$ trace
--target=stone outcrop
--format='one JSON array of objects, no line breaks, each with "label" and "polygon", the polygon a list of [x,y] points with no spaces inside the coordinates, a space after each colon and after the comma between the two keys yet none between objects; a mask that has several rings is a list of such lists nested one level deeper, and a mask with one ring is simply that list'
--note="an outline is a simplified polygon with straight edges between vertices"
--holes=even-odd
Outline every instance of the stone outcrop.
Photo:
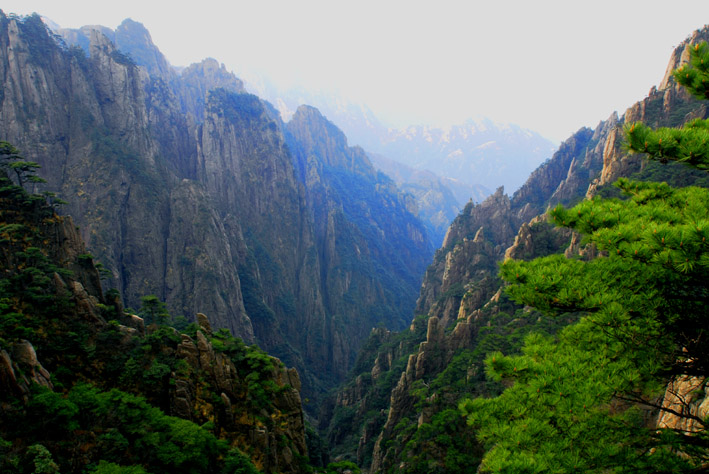
[{"label": "stone outcrop", "polygon": [[706,396],[706,384],[707,380],[703,377],[685,375],[677,377],[669,383],[662,399],[661,408],[656,423],[657,428],[661,429],[665,428],[690,435],[705,430],[704,421],[709,413],[709,400]]},{"label": "stone outcrop", "polygon": [[[470,349],[474,347],[475,337],[475,322],[472,317],[462,319],[457,322],[453,331],[445,334],[443,324],[437,317],[433,316],[428,319],[426,338],[419,346],[418,350],[409,356],[405,371],[401,375],[398,382],[392,391],[387,418],[376,440],[371,457],[372,461],[370,472],[380,472],[389,468],[397,462],[397,456],[403,446],[386,447],[388,442],[397,424],[406,416],[410,417],[416,415],[416,407],[417,397],[413,395],[412,391],[416,382],[431,380],[437,374],[449,363],[457,350],[465,348]],[[419,425],[424,422],[426,417],[432,414],[420,413]]]},{"label": "stone outcrop", "polygon": [[[245,449],[249,449],[254,463],[265,472],[300,473],[297,457],[307,456],[304,419],[300,395],[301,383],[296,369],[282,367],[279,361],[274,359],[276,367],[270,375],[271,380],[281,389],[272,401],[275,412],[268,415],[278,423],[266,424],[258,418],[243,411],[243,403],[245,388],[245,374],[240,374],[232,361],[225,354],[215,351],[209,339],[211,326],[207,317],[199,313],[197,317],[200,328],[195,339],[183,334],[175,353],[176,357],[185,361],[192,370],[186,375],[172,374],[175,378],[174,389],[171,393],[170,407],[176,415],[200,424],[215,419],[225,431],[225,436]],[[211,391],[219,394],[221,405],[204,399],[202,382],[207,382]],[[290,441],[288,446],[278,446],[282,437]],[[188,374],[200,374],[202,381]]]},{"label": "stone outcrop", "polygon": [[[693,99],[685,89],[677,84],[670,73],[689,60],[688,48],[690,44],[709,40],[709,31],[705,28],[696,31],[681,45],[676,48],[671,57],[664,77],[659,86],[651,88],[647,97],[628,108],[612,134],[608,135],[603,151],[603,166],[599,177],[593,180],[589,187],[586,196],[590,197],[596,194],[599,187],[612,183],[620,177],[626,177],[643,171],[650,163],[637,155],[629,155],[624,152],[622,145],[623,136],[620,126],[640,121],[652,127],[677,127],[692,119],[709,117],[706,105]],[[672,172],[688,173],[689,171],[678,166],[672,166]]]},{"label": "stone outcrop", "polygon": [[30,388],[33,383],[52,390],[53,386],[50,373],[44,368],[37,358],[35,350],[32,344],[26,340],[22,340],[11,345],[10,352],[4,350],[0,351],[0,388],[8,394],[13,394],[26,402],[30,395]]},{"label": "stone outcrop", "polygon": [[417,303],[416,314],[426,314],[440,318],[445,327],[457,319],[460,304],[470,282],[481,281],[496,274],[496,263],[504,254],[504,250],[513,242],[515,218],[511,211],[510,201],[501,188],[479,205],[469,203],[451,225],[445,237],[443,247],[436,252],[433,264],[427,269]]}]

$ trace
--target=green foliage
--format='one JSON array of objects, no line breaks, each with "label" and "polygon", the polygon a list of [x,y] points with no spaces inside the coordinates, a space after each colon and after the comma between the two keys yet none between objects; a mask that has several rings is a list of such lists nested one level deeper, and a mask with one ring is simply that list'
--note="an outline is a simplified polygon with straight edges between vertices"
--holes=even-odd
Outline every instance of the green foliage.
[{"label": "green foliage", "polygon": [[306,434],[306,441],[309,461],[312,466],[319,467],[324,467],[328,458],[328,448],[325,442],[320,435],[310,424],[306,422],[305,432]]},{"label": "green foliage", "polygon": [[24,160],[19,151],[9,143],[4,141],[0,141],[0,170],[10,175],[15,175],[18,186],[24,189],[25,183],[43,183],[47,181],[36,175],[36,170],[41,167],[37,163]]},{"label": "green foliage", "polygon": [[705,43],[698,43],[689,48],[690,54],[690,58],[689,63],[684,65],[675,71],[674,70],[673,76],[678,83],[684,86],[693,96],[704,100],[709,99],[709,46]]},{"label": "green foliage", "polygon": [[709,169],[709,121],[702,119],[696,119],[689,122],[679,129],[675,128],[662,128],[653,130],[641,123],[626,124],[625,131],[628,141],[628,149],[632,152],[645,153],[652,159],[665,163],[670,160],[689,164],[701,169]]},{"label": "green foliage", "polygon": [[249,458],[236,448],[229,451],[224,461],[224,466],[220,473],[221,474],[258,474],[260,473],[251,462]]},{"label": "green foliage", "polygon": [[353,472],[351,474],[360,474],[361,470],[357,465],[351,462],[347,461],[338,461],[340,462],[329,463],[326,467],[326,474],[342,474],[347,471]]},{"label": "green foliage", "polygon": [[138,314],[145,319],[146,324],[152,324],[165,325],[169,318],[169,314],[165,303],[159,300],[158,296],[152,295],[148,295],[141,297],[141,307]]},{"label": "green foliage", "polygon": [[[679,472],[697,468],[709,461],[709,441],[704,422],[685,409],[672,415],[695,423],[691,433],[669,427],[655,428],[646,418],[646,410],[667,410],[658,404],[669,380],[683,375],[708,376],[709,352],[701,341],[706,330],[706,305],[709,298],[709,190],[695,187],[676,189],[662,183],[646,183],[622,179],[615,185],[624,193],[625,199],[593,199],[569,209],[558,207],[551,213],[555,223],[585,234],[585,241],[600,251],[600,256],[587,262],[554,255],[528,262],[508,261],[501,267],[501,276],[511,284],[508,291],[512,298],[556,318],[580,313],[580,320],[552,337],[534,333],[526,336],[521,355],[512,356],[493,351],[486,360],[486,374],[490,379],[505,383],[508,388],[497,398],[479,398],[462,402],[459,406],[488,450],[481,466],[485,472]],[[681,161],[699,168],[707,168],[707,121],[693,121],[682,129],[651,130],[640,124],[627,126],[628,148],[660,161]],[[704,55],[704,46],[695,49]]]},{"label": "green foliage", "polygon": [[121,466],[117,464],[108,462],[101,460],[97,466],[89,473],[94,474],[150,474],[145,470],[140,466]]},{"label": "green foliage", "polygon": [[[522,356],[511,357],[494,352],[487,360],[487,375],[494,380],[514,380],[514,384],[496,399],[478,399],[462,404],[480,439],[492,446],[485,459],[484,467],[492,471],[536,472],[562,470],[602,471],[606,469],[633,470],[662,465],[668,469],[691,465],[691,460],[669,455],[681,440],[645,429],[636,404],[652,405],[670,375],[701,372],[707,359],[706,350],[697,343],[705,328],[703,317],[707,294],[706,281],[709,261],[705,234],[709,229],[709,191],[698,188],[673,189],[666,185],[622,180],[617,184],[631,199],[585,201],[569,211],[560,207],[551,212],[556,222],[586,234],[586,239],[607,255],[587,262],[556,255],[529,262],[511,261],[502,266],[501,276],[512,284],[508,292],[520,302],[553,315],[582,311],[586,314],[580,322],[563,330],[557,340],[534,335],[526,338]],[[695,435],[693,444],[700,443],[701,435]],[[649,455],[647,447],[655,448]]]},{"label": "green foliage", "polygon": [[429,422],[419,423],[408,423],[407,429],[412,429],[416,432],[406,444],[401,457],[403,462],[397,466],[393,466],[386,472],[411,474],[424,472],[437,473],[475,473],[480,460],[481,450],[475,439],[465,435],[466,427],[465,419],[461,415],[459,411],[452,407],[442,409],[434,414]]},{"label": "green foliage", "polygon": [[47,449],[47,448],[40,444],[36,444],[29,447],[27,451],[27,456],[32,458],[32,463],[34,466],[33,474],[59,474],[59,466],[53,461],[51,453]]},{"label": "green foliage", "polygon": [[[144,398],[116,390],[102,391],[89,385],[80,384],[73,387],[66,396],[45,390],[37,390],[28,409],[28,423],[16,427],[16,435],[37,439],[44,439],[46,444],[54,446],[57,458],[63,464],[68,462],[72,444],[89,442],[91,438],[83,439],[79,433],[99,438],[98,448],[107,445],[113,449],[102,449],[103,460],[113,463],[149,466],[148,470],[153,474],[181,472],[198,473],[212,472],[219,454],[225,449],[210,432],[189,421],[165,415],[162,411],[148,404]],[[111,466],[105,466],[106,472],[110,472]]]}]

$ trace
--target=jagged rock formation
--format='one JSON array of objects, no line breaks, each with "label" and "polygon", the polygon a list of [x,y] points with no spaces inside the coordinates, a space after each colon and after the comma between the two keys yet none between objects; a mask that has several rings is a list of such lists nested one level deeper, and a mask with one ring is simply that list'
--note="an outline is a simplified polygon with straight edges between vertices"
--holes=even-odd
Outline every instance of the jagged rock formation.
[{"label": "jagged rock formation", "polygon": [[704,420],[709,412],[709,400],[706,396],[706,378],[689,375],[678,377],[670,382],[667,387],[661,405],[663,409],[657,417],[656,424],[657,428],[667,428],[687,433],[696,433],[704,429],[700,420]]},{"label": "jagged rock formation", "polygon": [[28,402],[32,383],[42,386],[51,390],[54,388],[51,379],[51,375],[42,365],[37,358],[35,350],[31,342],[25,340],[21,340],[13,343],[9,352],[3,349],[0,353],[0,385],[3,389],[26,402]]},{"label": "jagged rock formation", "polygon": [[[419,316],[408,335],[391,335],[388,339],[400,340],[402,349],[391,362],[391,343],[386,341],[369,348],[368,366],[360,366],[356,383],[345,386],[333,409],[335,418],[349,412],[360,413],[372,409],[376,386],[365,383],[370,378],[395,378],[399,381],[389,384],[386,418],[378,421],[374,427],[356,422],[352,431],[338,434],[342,448],[337,452],[358,460],[372,472],[413,472],[425,465],[429,469],[453,470],[444,451],[457,447],[450,444],[428,446],[430,455],[422,465],[419,453],[424,442],[416,433],[431,433],[431,427],[444,418],[447,409],[455,409],[459,394],[438,384],[438,380],[465,385],[468,396],[494,393],[501,388],[491,386],[482,373],[482,358],[486,351],[501,350],[501,343],[509,344],[533,326],[551,332],[555,326],[543,327],[544,319],[507,301],[496,278],[496,262],[505,258],[529,259],[560,251],[589,258],[594,255],[594,249],[581,248],[579,236],[547,224],[544,211],[558,204],[570,205],[585,197],[597,195],[614,196],[612,182],[623,175],[639,179],[666,180],[672,184],[707,183],[705,176],[680,166],[644,162],[640,157],[626,155],[622,146],[622,125],[638,120],[653,126],[677,126],[691,118],[707,118],[707,109],[678,88],[669,74],[687,56],[684,43],[674,53],[667,74],[659,87],[651,90],[648,97],[629,108],[621,118],[614,113],[594,129],[581,129],[563,144],[550,159],[533,172],[525,184],[510,199],[500,190],[480,205],[469,204],[453,222],[424,279],[416,311]],[[669,406],[680,406],[701,416],[706,404],[700,393],[705,381],[689,378],[675,381],[662,402]],[[704,28],[690,36],[689,43],[709,39],[709,29]],[[346,451],[346,440],[359,435],[361,449]],[[454,431],[446,431],[438,424],[441,440],[455,438]],[[676,419],[665,415],[658,423],[673,427]],[[469,446],[472,464],[480,447]],[[427,317],[429,322],[425,339],[420,329]]]},{"label": "jagged rock formation", "polygon": [[114,32],[100,26],[60,31],[69,47],[60,45],[36,16],[22,19],[1,15],[0,20],[0,137],[14,143],[28,159],[39,163],[48,188],[69,202],[64,211],[74,217],[91,252],[113,274],[106,284],[117,289],[129,306],[138,307],[142,295],[154,294],[166,302],[172,315],[209,314],[215,327],[227,328],[246,341],[255,341],[300,371],[306,396],[314,399],[332,382],[340,379],[355,360],[356,350],[374,325],[381,323],[393,329],[404,328],[414,302],[421,275],[432,250],[412,199],[399,192],[393,183],[375,172],[361,150],[349,149],[342,133],[315,113],[300,115],[286,127],[268,104],[244,92],[243,83],[210,58],[178,73],[171,68],[141,24],[127,20]]},{"label": "jagged rock formation", "polygon": [[479,287],[489,277],[495,274],[497,261],[504,255],[504,250],[513,242],[515,219],[512,214],[510,200],[500,187],[496,192],[479,205],[469,203],[450,226],[444,240],[443,246],[436,253],[433,264],[427,270],[417,303],[416,314],[425,314],[439,317],[446,327],[456,319],[461,299],[467,290],[466,285],[474,280]]},{"label": "jagged rock formation", "polygon": [[[301,384],[297,371],[293,368],[287,369],[278,361],[269,375],[274,384],[280,388],[272,402],[274,412],[270,415],[279,422],[269,425],[244,412],[238,401],[244,397],[244,376],[227,355],[216,351],[208,338],[211,334],[211,326],[205,316],[199,313],[200,328],[195,339],[185,334],[180,334],[181,340],[175,351],[175,358],[184,360],[191,370],[176,376],[174,382],[175,389],[170,394],[170,405],[173,413],[177,416],[202,424],[212,420],[218,420],[228,440],[241,446],[254,446],[252,460],[257,467],[270,472],[299,472],[295,456],[307,456],[305,428],[300,395]],[[219,394],[220,404],[205,399],[202,384],[193,374],[202,374],[212,391]],[[288,446],[278,446],[283,436],[290,441]]]}]

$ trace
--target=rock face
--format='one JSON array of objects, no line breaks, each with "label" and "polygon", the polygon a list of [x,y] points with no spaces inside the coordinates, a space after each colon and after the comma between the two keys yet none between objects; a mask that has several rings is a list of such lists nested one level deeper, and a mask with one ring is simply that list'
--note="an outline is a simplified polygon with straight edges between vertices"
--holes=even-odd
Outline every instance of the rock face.
[{"label": "rock face", "polygon": [[[202,424],[217,419],[228,440],[238,445],[253,447],[252,462],[266,472],[300,472],[295,456],[307,456],[304,419],[299,391],[301,386],[297,371],[279,366],[271,372],[270,379],[279,388],[278,395],[273,401],[274,412],[270,415],[279,423],[266,424],[242,411],[242,407],[237,402],[244,397],[244,374],[239,373],[233,362],[225,354],[217,352],[208,338],[209,322],[204,314],[197,318],[201,324],[195,340],[183,333],[174,356],[185,361],[191,370],[182,376],[176,376],[170,402],[172,412],[177,416]],[[200,379],[186,374],[201,374],[214,392],[219,394],[220,403],[204,400]],[[289,439],[289,446],[279,447],[280,438]]]},{"label": "rock face", "polygon": [[172,316],[208,313],[215,328],[226,328],[249,343],[255,341],[301,372],[305,394],[312,399],[345,374],[371,327],[381,323],[393,329],[405,327],[431,248],[412,199],[398,191],[393,183],[375,172],[362,150],[349,148],[343,134],[312,109],[304,109],[286,127],[268,104],[244,92],[242,82],[211,58],[178,73],[170,67],[141,24],[127,20],[115,31],[98,26],[60,32],[71,47],[60,46],[37,17],[11,18],[0,16],[0,138],[15,144],[27,159],[39,163],[48,188],[69,203],[63,211],[73,216],[90,251],[111,273],[107,286],[117,289],[129,307],[139,307],[141,296],[152,294],[166,302]]},{"label": "rock face", "polygon": [[703,425],[699,420],[704,420],[709,412],[709,401],[705,395],[706,391],[706,381],[704,377],[682,376],[671,381],[668,385],[661,405],[664,410],[659,413],[656,423],[657,428],[667,428],[685,433],[695,433],[703,431]]},{"label": "rock face", "polygon": [[[391,180],[374,169],[362,148],[348,147],[345,135],[312,107],[300,106],[286,127],[288,143],[293,151],[294,160],[306,190],[307,198],[315,225],[314,230],[322,269],[326,277],[323,281],[326,309],[333,314],[341,314],[345,320],[353,321],[365,318],[353,332],[339,334],[344,340],[353,336],[362,341],[373,327],[387,322],[385,318],[397,319],[396,324],[387,326],[399,329],[404,328],[411,313],[422,275],[432,250],[425,228],[415,216],[416,206],[411,197],[399,191]],[[396,287],[392,288],[387,281],[397,281]],[[354,362],[354,352],[348,355]]]},{"label": "rock face", "polygon": [[0,383],[4,390],[19,396],[24,400],[28,400],[30,393],[30,388],[33,383],[44,387],[50,390],[54,388],[50,379],[51,375],[42,365],[38,360],[34,347],[28,340],[22,340],[13,344],[11,350],[11,354],[4,350],[0,351]]},{"label": "rock face", "polygon": [[[103,295],[98,273],[70,217],[59,217],[42,199],[8,197],[7,186],[10,182],[1,170],[0,209],[3,245],[0,249],[0,277],[3,293],[0,365],[0,435],[5,436],[10,425],[36,416],[38,393],[60,399],[76,383],[107,389],[130,390],[164,412],[201,425],[211,424],[214,436],[242,450],[263,473],[307,473],[304,460],[307,456],[304,419],[300,395],[301,383],[297,371],[255,348],[239,343],[224,351],[225,338],[214,334],[209,319],[201,312],[196,318],[199,328],[193,337],[168,327],[145,326],[141,318],[124,313],[120,301]],[[106,456],[99,443],[90,442],[83,450],[94,454],[73,458],[74,469],[83,469],[93,456]],[[49,413],[44,420],[56,429],[63,429],[60,413]],[[155,366],[167,371],[146,385],[144,376]],[[16,446],[33,444],[29,430],[21,439],[15,439]],[[136,358],[141,354],[148,357],[148,367],[141,367]],[[81,437],[64,441],[78,447]],[[152,347],[156,352],[149,356],[146,347]],[[100,432],[89,434],[95,439],[101,436]],[[49,444],[55,454],[62,451]],[[132,372],[131,364],[141,369]]]},{"label": "rock face", "polygon": [[433,264],[427,270],[417,303],[416,314],[426,314],[440,318],[444,326],[448,326],[456,319],[462,297],[468,289],[466,285],[470,282],[483,282],[486,276],[493,276],[496,270],[496,263],[504,254],[504,250],[513,243],[516,219],[511,211],[510,200],[500,187],[494,194],[477,206],[470,202],[449,227],[442,246],[436,253]]}]

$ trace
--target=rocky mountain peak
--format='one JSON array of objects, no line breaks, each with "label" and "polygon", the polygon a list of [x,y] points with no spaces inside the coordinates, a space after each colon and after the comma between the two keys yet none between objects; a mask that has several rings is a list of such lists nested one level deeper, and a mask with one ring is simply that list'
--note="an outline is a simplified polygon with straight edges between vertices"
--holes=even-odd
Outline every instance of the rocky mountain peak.
[{"label": "rocky mountain peak", "polygon": [[115,52],[117,49],[113,41],[101,31],[98,29],[91,29],[89,32],[89,53],[91,57],[96,57],[110,54]]},{"label": "rocky mountain peak", "polygon": [[344,133],[324,116],[316,108],[305,105],[300,105],[287,126],[290,133],[297,137],[306,155],[314,154],[320,157],[324,165],[336,168],[346,169],[358,173],[374,176],[376,172],[364,151],[358,147],[349,147]]},{"label": "rocky mountain peak", "polygon": [[190,114],[199,122],[204,121],[204,106],[209,90],[220,89],[233,93],[245,93],[243,82],[239,79],[222,64],[212,58],[207,58],[198,63],[195,63],[183,69],[179,77],[180,86],[178,92],[183,112]]},{"label": "rocky mountain peak", "polygon": [[202,82],[205,86],[205,89],[222,88],[235,93],[242,93],[246,92],[242,81],[231,72],[227,70],[223,63],[219,63],[216,59],[210,57],[204,59],[198,63],[194,63],[182,70],[181,76],[186,80],[195,76],[202,78]]},{"label": "rocky mountain peak", "polygon": [[146,68],[150,75],[168,79],[176,74],[165,57],[153,42],[150,34],[143,24],[128,18],[123,21],[116,29],[114,35],[114,41],[119,49],[130,56],[136,63]]}]

